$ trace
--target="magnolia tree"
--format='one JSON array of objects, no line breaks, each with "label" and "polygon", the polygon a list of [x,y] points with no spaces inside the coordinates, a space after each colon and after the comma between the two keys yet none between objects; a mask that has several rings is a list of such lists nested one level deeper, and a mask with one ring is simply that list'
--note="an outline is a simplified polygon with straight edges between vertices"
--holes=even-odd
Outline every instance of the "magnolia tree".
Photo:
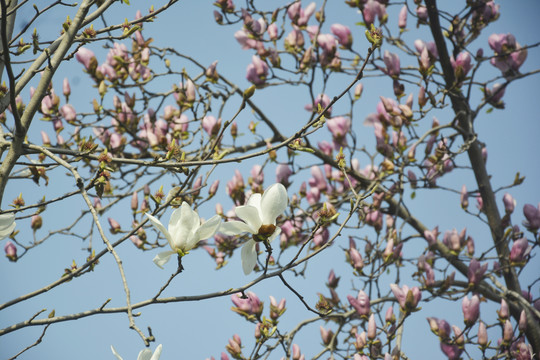
[{"label": "magnolia tree", "polygon": [[[229,33],[236,62],[245,68],[245,79],[220,67],[220,52],[213,52],[214,62],[204,63],[149,30],[176,1],[136,8],[126,0],[67,2],[31,5],[25,1],[1,0],[0,171],[0,236],[5,253],[1,305],[0,343],[5,357],[35,358],[42,344],[48,341],[48,329],[59,328],[68,333],[76,320],[106,331],[106,318],[122,316],[122,328],[131,335],[131,347],[140,351],[139,359],[183,358],[157,329],[165,318],[188,312],[193,302],[209,302],[221,312],[236,312],[234,325],[203,341],[217,344],[220,353],[200,343],[183,343],[182,348],[194,347],[201,358],[218,355],[223,359],[390,359],[423,358],[418,346],[407,346],[407,339],[441,348],[429,356],[445,358],[537,358],[540,351],[540,307],[538,265],[539,193],[511,165],[503,166],[498,159],[488,161],[489,118],[501,113],[511,119],[519,104],[505,110],[505,93],[527,91],[522,83],[540,71],[525,61],[533,56],[539,43],[520,43],[520,29],[493,32],[502,10],[496,2],[483,0],[458,2],[361,0],[339,2],[282,2],[217,0],[214,4],[212,31]],[[85,309],[53,304],[78,284],[97,277],[99,284],[84,295],[92,301]],[[526,135],[490,143],[509,148],[538,137]],[[122,352],[113,338],[99,346],[120,360]],[[65,236],[77,243],[72,250],[50,250]],[[198,274],[198,286],[174,286],[189,274]],[[66,16],[62,23],[45,25],[40,21],[54,13]],[[21,292],[14,283],[32,283],[37,276],[41,284]],[[225,284],[212,280],[227,270],[234,278]],[[29,329],[40,329],[35,338],[14,336]],[[149,277],[131,276],[136,267],[148,269]],[[63,264],[52,260],[54,251],[62,251]],[[179,316],[177,328],[193,328]],[[301,337],[315,327],[320,336]],[[256,294],[268,290],[272,291],[267,301]],[[72,92],[74,78],[85,84]],[[120,20],[112,15],[114,7],[121,10]],[[182,25],[162,22],[163,28],[177,27]],[[62,71],[69,64],[77,71]],[[311,274],[326,274],[314,281]],[[203,323],[206,313],[195,315]]]}]

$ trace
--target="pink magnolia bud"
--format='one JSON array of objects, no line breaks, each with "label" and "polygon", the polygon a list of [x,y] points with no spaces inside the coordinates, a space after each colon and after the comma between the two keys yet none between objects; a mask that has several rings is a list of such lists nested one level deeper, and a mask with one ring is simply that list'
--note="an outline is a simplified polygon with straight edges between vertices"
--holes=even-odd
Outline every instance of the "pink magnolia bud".
[{"label": "pink magnolia bud", "polygon": [[374,314],[370,314],[372,315],[369,318],[368,324],[368,328],[367,335],[368,339],[373,340],[376,338],[376,329],[377,331],[376,325],[375,318]]},{"label": "pink magnolia bud", "polygon": [[270,40],[274,41],[277,40],[278,36],[278,27],[276,23],[273,23],[269,25],[267,29],[267,33],[268,33]]},{"label": "pink magnolia bud", "polygon": [[228,344],[226,347],[227,351],[235,358],[241,358],[241,340],[239,336],[235,334],[232,339],[229,339]]},{"label": "pink magnolia bud", "polygon": [[455,73],[456,77],[460,80],[464,79],[470,70],[472,69],[471,58],[470,54],[464,51],[457,55],[455,61],[452,55],[450,61]]},{"label": "pink magnolia bud", "polygon": [[424,233],[424,237],[430,246],[436,244],[438,235],[439,235],[438,226],[436,226],[432,231],[428,230],[425,230]]},{"label": "pink magnolia bud", "polygon": [[321,337],[324,345],[329,345],[333,338],[334,334],[332,330],[328,330],[320,326]]},{"label": "pink magnolia bud", "polygon": [[346,26],[339,24],[333,24],[331,27],[331,31],[338,39],[339,44],[345,48],[351,48],[353,40],[351,33],[351,30]]},{"label": "pink magnolia bud", "polygon": [[219,187],[220,182],[219,180],[215,180],[210,187],[209,192],[209,196],[212,197],[215,195]]},{"label": "pink magnolia bud", "polygon": [[218,73],[216,69],[218,61],[216,60],[206,69],[205,74],[208,80],[212,82],[217,82],[219,78],[219,77]]},{"label": "pink magnolia bud", "polygon": [[285,312],[286,308],[286,299],[280,299],[282,300],[278,304],[276,300],[273,296],[270,296],[270,303],[271,301],[270,310],[270,315],[271,319],[275,320],[277,319]]},{"label": "pink magnolia bud", "polygon": [[50,139],[47,133],[43,131],[41,131],[42,143],[46,146],[50,146]]},{"label": "pink magnolia bud", "polygon": [[503,201],[505,208],[506,213],[509,214],[513,213],[514,210],[516,205],[516,201],[509,193],[505,193],[503,197]]},{"label": "pink magnolia bud", "polygon": [[286,164],[279,164],[276,168],[276,182],[280,183],[287,187],[290,185],[289,180],[289,178],[292,174],[293,173],[290,167]]},{"label": "pink magnolia bud", "polygon": [[68,98],[71,93],[70,83],[69,82],[67,78],[64,78],[63,83],[63,93],[66,98]]},{"label": "pink magnolia bud", "polygon": [[109,229],[112,234],[115,234],[121,232],[121,227],[119,223],[115,220],[114,219],[109,217],[108,220],[110,227],[110,229]]},{"label": "pink magnolia bud", "polygon": [[425,285],[428,287],[432,287],[435,283],[435,276],[434,271],[430,264],[426,262],[424,266],[425,266]]},{"label": "pink magnolia bud", "polygon": [[418,8],[417,6],[416,12],[418,19],[422,21],[426,21],[428,19],[428,15],[427,8],[424,6],[419,6]]},{"label": "pink magnolia bud", "polygon": [[35,231],[41,228],[43,223],[42,218],[41,216],[36,214],[37,215],[33,215],[31,219],[31,228]]},{"label": "pink magnolia bud", "polygon": [[367,317],[368,314],[369,316],[370,310],[370,300],[368,295],[362,290],[360,290],[358,294],[356,299],[348,294],[347,298],[348,300],[351,305],[357,312],[361,317]]},{"label": "pink magnolia bud", "polygon": [[17,249],[15,245],[10,241],[8,240],[5,245],[4,248],[5,253],[7,258],[11,261],[16,261],[18,257],[17,256]]},{"label": "pink magnolia bud", "polygon": [[75,120],[77,115],[76,111],[72,105],[70,104],[66,104],[61,107],[59,111],[63,118],[69,123]]},{"label": "pink magnolia bud", "polygon": [[463,185],[461,191],[460,199],[461,203],[461,206],[463,209],[467,209],[469,204],[468,197],[468,193],[465,185]]},{"label": "pink magnolia bud", "polygon": [[355,87],[354,94],[355,99],[357,100],[361,97],[363,90],[363,85],[362,83],[358,83]]},{"label": "pink magnolia bud", "polygon": [[404,5],[400,11],[398,19],[398,25],[400,29],[405,29],[407,25],[407,21],[408,9],[406,5]]},{"label": "pink magnolia bud", "polygon": [[523,208],[523,212],[526,219],[523,223],[524,226],[528,229],[532,231],[537,231],[540,227],[540,203],[539,203],[537,208],[533,207],[535,206],[530,204],[525,204]]},{"label": "pink magnolia bud", "polygon": [[297,344],[293,344],[292,349],[292,359],[295,360],[300,360],[303,355],[302,356],[300,348]]},{"label": "pink magnolia bud", "polygon": [[429,317],[427,318],[426,319],[430,327],[430,329],[434,334],[438,335],[439,331],[439,327],[438,324],[439,322],[437,318]]},{"label": "pink magnolia bud", "polygon": [[532,248],[529,244],[526,238],[522,238],[515,241],[512,246],[510,254],[510,261],[512,265],[518,265],[523,266],[527,262],[528,256]]},{"label": "pink magnolia bud", "polygon": [[422,108],[426,105],[427,101],[427,98],[425,92],[425,88],[422,86],[421,85],[418,95],[418,103],[420,107],[421,108]]},{"label": "pink magnolia bud", "polygon": [[135,246],[140,249],[143,247],[144,243],[138,236],[134,235],[133,235],[129,237],[131,238],[130,239]]},{"label": "pink magnolia bud", "polygon": [[507,303],[503,298],[501,301],[501,305],[500,310],[497,311],[498,315],[499,315],[499,319],[501,322],[508,319],[509,317],[509,308]]},{"label": "pink magnolia bud", "polygon": [[398,55],[390,52],[386,50],[384,53],[383,60],[386,66],[386,70],[385,72],[389,75],[393,77],[395,77],[399,76],[400,72],[400,60]]},{"label": "pink magnolia bud", "polygon": [[340,278],[336,276],[333,270],[333,268],[329,273],[327,286],[331,288],[335,289],[338,285]]},{"label": "pink magnolia bud", "polygon": [[92,51],[86,48],[83,47],[79,48],[79,49],[75,55],[76,59],[82,64],[88,72],[92,73],[94,72],[96,67],[97,67],[97,60],[93,52],[94,51]]},{"label": "pink magnolia bud", "polygon": [[478,332],[477,337],[478,335],[478,344],[483,348],[485,348],[487,346],[488,340],[487,330],[486,326],[484,322],[480,321],[479,323]]},{"label": "pink magnolia bud", "polygon": [[480,301],[478,295],[473,295],[471,299],[465,296],[462,301],[462,309],[464,316],[464,323],[469,327],[473,325],[477,320],[479,316],[479,311]]},{"label": "pink magnolia bud", "polygon": [[513,337],[513,327],[509,318],[504,322],[503,329],[503,342],[507,344],[511,342]]},{"label": "pink magnolia bud", "polygon": [[449,339],[451,331],[451,329],[450,325],[446,320],[442,319],[438,319],[437,321],[437,325],[438,331],[437,329],[437,334],[440,338],[444,340]]},{"label": "pink magnolia bud", "polygon": [[202,121],[202,126],[203,128],[207,133],[210,137],[216,136],[219,132],[221,125],[221,117],[218,121],[214,116],[210,115],[209,116],[205,116]]},{"label": "pink magnolia bud", "polygon": [[138,194],[139,193],[135,192],[132,194],[131,203],[131,208],[133,212],[137,211],[138,207]]},{"label": "pink magnolia bud", "polygon": [[[307,111],[318,113],[319,106],[319,104],[322,111],[324,109],[330,104],[331,100],[326,94],[319,94],[315,99],[313,104],[309,104],[304,107]],[[330,117],[332,111],[332,107],[329,107],[325,113],[326,117]]]},{"label": "pink magnolia bud", "polygon": [[448,344],[444,342],[440,342],[440,347],[443,352],[447,357],[450,360],[456,360],[460,359],[460,355],[462,354],[463,350],[463,349],[456,345]]},{"label": "pink magnolia bud", "polygon": [[522,310],[520,314],[520,318],[519,320],[518,327],[520,332],[523,333],[526,331],[527,327],[527,316],[525,310]]},{"label": "pink magnolia bud", "polygon": [[391,307],[387,309],[385,316],[385,320],[387,324],[394,324],[396,320],[396,319],[395,315],[393,311],[393,307],[391,305]]}]

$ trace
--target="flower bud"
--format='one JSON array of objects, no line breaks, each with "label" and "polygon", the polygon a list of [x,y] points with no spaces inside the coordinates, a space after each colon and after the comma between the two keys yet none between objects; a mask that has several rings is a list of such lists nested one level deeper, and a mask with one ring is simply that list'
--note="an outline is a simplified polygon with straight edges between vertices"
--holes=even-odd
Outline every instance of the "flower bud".
[{"label": "flower bud", "polygon": [[138,207],[138,196],[137,192],[134,192],[131,199],[131,208],[133,212],[137,211]]},{"label": "flower bud", "polygon": [[5,245],[4,248],[6,256],[10,261],[16,261],[18,257],[17,256],[17,249],[15,245],[10,241],[8,240]]},{"label": "flower bud", "polygon": [[321,337],[324,345],[329,345],[333,338],[334,334],[332,330],[328,330],[320,326]]},{"label": "flower bud", "polygon": [[34,232],[42,227],[42,218],[41,216],[36,214],[37,215],[33,215],[31,219],[31,227],[34,231]]},{"label": "flower bud", "polygon": [[503,197],[503,202],[505,207],[505,211],[508,215],[509,214],[513,213],[514,210],[516,205],[516,201],[509,193],[505,193]]},{"label": "flower bud", "polygon": [[121,232],[121,227],[119,223],[115,220],[114,219],[109,217],[108,220],[110,227],[110,229],[109,229],[112,234],[115,234]]},{"label": "flower bud", "polygon": [[478,335],[478,344],[483,348],[485,348],[486,347],[488,343],[487,330],[486,326],[484,322],[480,321],[479,323],[478,332],[477,337]]},{"label": "flower bud", "polygon": [[376,338],[376,324],[374,314],[371,314],[370,318],[369,316],[368,327],[367,335],[368,339],[373,340]]},{"label": "flower bud", "polygon": [[473,295],[471,299],[465,296],[462,301],[462,309],[464,316],[464,323],[469,327],[473,325],[477,320],[479,316],[479,311],[480,301],[478,295]]}]

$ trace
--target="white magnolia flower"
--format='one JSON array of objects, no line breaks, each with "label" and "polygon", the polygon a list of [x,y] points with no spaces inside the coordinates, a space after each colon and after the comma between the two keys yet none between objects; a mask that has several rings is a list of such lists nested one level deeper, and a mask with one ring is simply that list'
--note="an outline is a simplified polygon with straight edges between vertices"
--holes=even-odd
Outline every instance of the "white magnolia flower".
[{"label": "white magnolia flower", "polygon": [[1,214],[0,217],[0,240],[1,240],[7,237],[14,231],[16,224],[14,220],[15,220],[15,215],[12,213],[9,213],[5,214]]},{"label": "white magnolia flower", "polygon": [[158,219],[148,213],[146,215],[156,229],[163,233],[169,243],[172,250],[159,253],[153,260],[155,264],[161,268],[164,264],[168,262],[171,256],[176,253],[180,256],[183,256],[196,246],[199,241],[212,237],[218,229],[221,222],[220,216],[216,215],[202,224],[198,214],[184,201],[180,207],[172,213],[167,230]]},{"label": "white magnolia flower", "polygon": [[288,203],[288,196],[285,187],[280,183],[276,183],[265,190],[262,196],[258,193],[252,195],[245,206],[239,206],[235,208],[236,216],[243,221],[230,221],[222,224],[219,231],[226,235],[237,235],[243,233],[249,233],[253,234],[253,238],[244,245],[241,251],[242,264],[244,272],[247,275],[252,271],[257,261],[256,242],[266,241],[269,243],[280,234],[281,230],[276,224],[276,219],[286,210]]},{"label": "white magnolia flower", "polygon": [[[162,350],[162,344],[161,344],[156,347],[156,351],[152,354],[151,350],[147,349],[144,349],[139,352],[137,360],[158,360],[160,357]],[[114,356],[119,360],[123,360],[123,359],[116,351],[112,345],[111,344],[111,349],[113,353]]]}]

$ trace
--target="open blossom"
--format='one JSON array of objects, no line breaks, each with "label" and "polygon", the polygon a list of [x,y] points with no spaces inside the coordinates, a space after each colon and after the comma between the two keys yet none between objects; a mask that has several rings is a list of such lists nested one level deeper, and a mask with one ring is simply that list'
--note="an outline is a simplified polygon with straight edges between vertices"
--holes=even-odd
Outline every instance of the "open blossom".
[{"label": "open blossom", "polygon": [[1,214],[0,217],[0,240],[1,240],[7,237],[12,233],[15,228],[16,225],[15,220],[15,215],[12,213],[9,213],[5,214]]},{"label": "open blossom", "polygon": [[468,272],[467,277],[468,275],[469,284],[473,285],[477,285],[483,278],[484,274],[487,269],[488,264],[486,262],[484,265],[480,265],[480,262],[475,258],[473,258],[470,263],[469,265]]},{"label": "open blossom", "polygon": [[268,75],[268,66],[265,61],[261,60],[257,55],[253,55],[252,59],[252,63],[249,64],[246,71],[247,71],[246,76],[247,80],[256,85],[262,85],[266,82],[266,78]]},{"label": "open blossom", "polygon": [[316,3],[314,2],[311,3],[304,9],[301,8],[301,0],[293,4],[288,8],[287,13],[289,17],[293,23],[300,27],[306,26],[310,18],[315,11],[316,7]]},{"label": "open blossom", "polygon": [[235,312],[243,316],[248,317],[254,315],[258,316],[262,314],[263,308],[263,304],[255,293],[248,291],[244,297],[241,293],[238,293],[231,295],[231,300],[235,306],[231,309]]},{"label": "open blossom", "polygon": [[472,69],[471,58],[470,54],[464,51],[457,55],[455,61],[452,55],[450,60],[456,76],[460,81],[467,76],[468,72]]},{"label": "open blossom", "polygon": [[243,270],[246,275],[252,271],[257,261],[256,243],[263,241],[269,243],[280,234],[281,230],[276,224],[276,219],[286,210],[288,203],[288,196],[285,187],[280,183],[276,183],[266,189],[262,195],[258,193],[252,194],[245,206],[237,206],[235,210],[236,216],[243,221],[230,221],[222,224],[218,231],[226,235],[238,235],[244,233],[248,233],[253,234],[252,239],[248,240],[242,249],[241,254]]},{"label": "open blossom", "polygon": [[514,241],[510,253],[510,260],[512,264],[522,265],[526,263],[528,256],[532,249],[532,246],[530,246],[526,238],[521,238],[521,239]]},{"label": "open blossom", "polygon": [[147,213],[145,214],[156,229],[163,233],[167,240],[172,250],[159,253],[153,260],[156,265],[161,267],[170,260],[171,255],[176,253],[180,256],[183,256],[196,246],[199,241],[212,237],[218,229],[222,219],[217,214],[203,224],[202,225],[198,214],[184,201],[180,207],[172,213],[167,230],[158,219]]},{"label": "open blossom", "polygon": [[488,39],[489,45],[495,53],[495,56],[491,58],[490,63],[501,71],[505,75],[511,74],[517,72],[528,56],[527,49],[523,49],[512,34],[492,34]]},{"label": "open blossom", "polygon": [[338,116],[340,117],[334,117],[327,120],[327,125],[329,130],[332,134],[335,144],[338,145],[344,146],[347,144],[346,140],[346,136],[350,129],[352,124],[350,118],[346,117]]},{"label": "open blossom", "polygon": [[[162,350],[162,344],[161,344],[156,347],[156,348],[153,354],[151,350],[146,348],[146,349],[141,350],[138,355],[137,360],[159,360]],[[123,360],[123,358],[116,352],[115,348],[111,345],[111,349],[114,356],[119,360]]]}]

